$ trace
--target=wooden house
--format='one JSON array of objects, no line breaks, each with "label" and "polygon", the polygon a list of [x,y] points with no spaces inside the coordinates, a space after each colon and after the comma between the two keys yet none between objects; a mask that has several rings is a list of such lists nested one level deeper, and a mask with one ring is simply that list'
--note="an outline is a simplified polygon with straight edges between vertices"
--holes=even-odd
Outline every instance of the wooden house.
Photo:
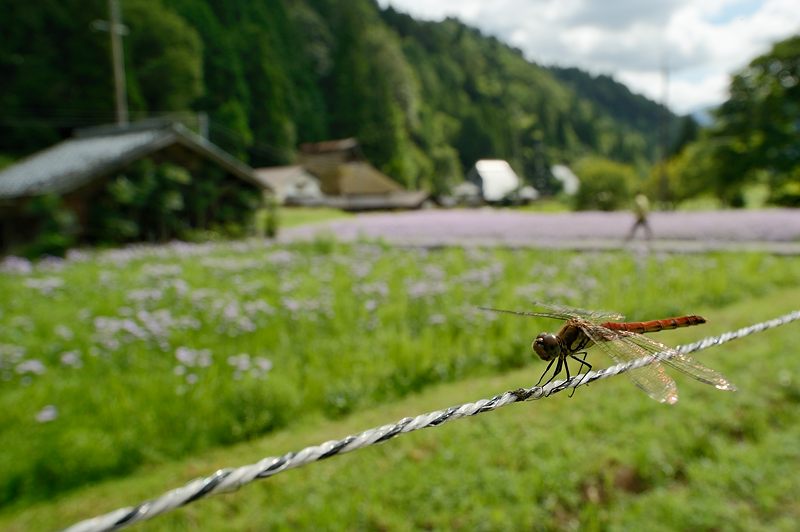
[{"label": "wooden house", "polygon": [[324,205],[325,197],[322,192],[319,180],[299,165],[291,166],[267,167],[254,170],[256,179],[274,192],[275,198],[277,202],[284,205],[311,206]]},{"label": "wooden house", "polygon": [[93,204],[109,182],[132,165],[143,159],[150,159],[157,163],[167,162],[183,168],[195,179],[202,179],[204,171],[210,168],[222,176],[222,185],[234,189],[242,186],[261,197],[266,189],[264,184],[257,180],[252,169],[205,139],[179,124],[160,121],[149,121],[123,127],[113,126],[98,127],[77,132],[75,136],[26,158],[0,172],[0,251],[30,240],[37,231],[38,223],[29,206],[34,199],[43,196],[58,196],[62,205],[74,214],[81,232],[85,235]]},{"label": "wooden house", "polygon": [[301,144],[297,163],[320,179],[320,188],[327,197],[326,204],[346,210],[418,209],[425,203],[429,196],[425,191],[407,191],[397,182],[377,169],[365,159],[356,139],[345,139],[309,144]]}]

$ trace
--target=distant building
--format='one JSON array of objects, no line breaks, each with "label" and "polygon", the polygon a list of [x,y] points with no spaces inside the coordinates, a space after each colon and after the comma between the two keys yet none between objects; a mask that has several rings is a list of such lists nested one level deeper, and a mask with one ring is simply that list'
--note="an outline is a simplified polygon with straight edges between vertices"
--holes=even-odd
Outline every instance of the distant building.
[{"label": "distant building", "polygon": [[[184,168],[199,179],[203,168],[212,167],[222,172],[224,182],[230,182],[233,188],[242,187],[252,191],[251,195],[260,197],[267,188],[257,180],[251,168],[225,152],[207,140],[178,124],[155,121],[135,124],[126,127],[108,126],[79,131],[76,136],[26,158],[0,172],[0,251],[29,240],[37,233],[38,222],[27,206],[35,198],[47,195],[60,196],[63,205],[75,215],[81,232],[86,232],[91,210],[99,194],[104,191],[108,182],[134,163],[146,158],[158,163],[168,162]],[[202,226],[213,218],[213,213],[195,212],[198,219],[192,222]]]},{"label": "distant building", "polygon": [[300,145],[297,163],[309,172],[319,178],[322,192],[327,195],[338,195],[342,193],[340,185],[340,166],[352,162],[364,162],[365,160],[356,139],[352,138],[334,140],[315,143],[305,143]]},{"label": "distant building", "polygon": [[322,193],[319,180],[299,165],[261,168],[254,170],[255,177],[265,186],[273,190],[277,201],[285,205],[320,205],[324,203],[325,197]]},{"label": "distant building", "polygon": [[466,176],[466,180],[476,185],[480,191],[481,195],[486,202],[495,203],[512,199],[517,191],[522,187],[522,181],[506,160],[490,160],[478,160]]},{"label": "distant building", "polygon": [[397,182],[383,173],[366,161],[355,138],[302,144],[298,156],[298,163],[309,172],[319,178],[321,191],[327,196],[325,204],[346,210],[415,209],[423,206],[429,195],[423,191],[407,191]]},{"label": "distant building", "polygon": [[474,182],[464,181],[452,188],[452,201],[454,205],[471,206],[477,206],[482,204],[483,202],[480,189]]},{"label": "distant building", "polygon": [[529,185],[525,185],[520,188],[511,198],[520,203],[526,204],[531,202],[539,198],[540,194],[533,186]]},{"label": "distant building", "polygon": [[554,165],[551,169],[554,178],[561,183],[562,191],[568,195],[574,195],[578,191],[580,184],[580,180],[567,165]]}]

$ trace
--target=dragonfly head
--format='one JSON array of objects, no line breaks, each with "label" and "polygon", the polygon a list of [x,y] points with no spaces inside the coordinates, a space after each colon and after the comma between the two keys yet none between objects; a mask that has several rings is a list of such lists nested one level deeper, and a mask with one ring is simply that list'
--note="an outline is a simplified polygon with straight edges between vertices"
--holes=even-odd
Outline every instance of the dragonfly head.
[{"label": "dragonfly head", "polygon": [[540,333],[532,343],[532,350],[544,361],[551,361],[559,356],[561,349],[560,344],[556,335],[549,333]]}]

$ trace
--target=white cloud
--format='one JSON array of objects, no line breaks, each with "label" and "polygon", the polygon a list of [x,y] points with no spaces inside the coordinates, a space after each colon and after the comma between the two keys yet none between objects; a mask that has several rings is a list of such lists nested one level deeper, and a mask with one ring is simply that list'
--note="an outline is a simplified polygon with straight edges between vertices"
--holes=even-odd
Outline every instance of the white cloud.
[{"label": "white cloud", "polygon": [[724,101],[729,75],[745,65],[754,57],[767,51],[772,43],[800,31],[800,9],[795,0],[610,0],[603,2],[592,0],[496,0],[492,2],[477,0],[379,0],[381,5],[392,5],[417,17],[438,20],[448,16],[454,16],[523,50],[528,58],[540,63],[579,67],[594,73],[606,73],[627,84],[635,91],[660,101],[664,93],[661,71],[665,63],[670,67],[668,105],[681,114]]}]

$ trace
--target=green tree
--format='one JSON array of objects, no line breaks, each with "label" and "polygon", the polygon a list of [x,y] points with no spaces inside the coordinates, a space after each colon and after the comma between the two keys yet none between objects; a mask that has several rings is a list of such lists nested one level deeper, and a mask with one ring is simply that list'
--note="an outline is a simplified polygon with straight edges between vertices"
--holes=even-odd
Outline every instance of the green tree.
[{"label": "green tree", "polygon": [[196,31],[182,18],[156,1],[148,0],[128,0],[124,5],[125,24],[131,29],[125,41],[125,47],[129,74],[130,95],[138,100],[130,102],[152,113],[188,111],[203,91],[202,78],[202,44]]},{"label": "green tree", "polygon": [[93,20],[108,18],[107,2],[103,0],[42,0],[35,2],[4,2],[0,24],[0,110],[0,134],[3,150],[18,155],[26,154],[58,141],[72,128],[112,121],[114,114],[112,81],[107,34],[91,30]]},{"label": "green tree", "polygon": [[630,166],[599,157],[586,157],[575,163],[574,170],[580,181],[580,187],[574,198],[576,210],[599,210],[608,211],[617,209],[627,206],[630,202],[637,187],[638,177],[634,169]]},{"label": "green tree", "polygon": [[771,186],[774,200],[791,203],[800,201],[800,197],[793,199],[792,191],[800,186],[800,36],[795,36],[774,45],[770,52],[755,59],[744,69],[733,77],[730,87],[730,97],[717,111],[711,137],[716,142],[714,156],[716,160],[715,187],[720,197],[730,203],[741,196],[742,188],[764,176]]},{"label": "green tree", "polygon": [[[584,77],[578,71],[570,72],[571,81],[526,59],[521,52],[452,18],[439,22],[422,22],[390,9],[382,10],[374,0],[152,0],[123,0],[123,21],[131,30],[124,39],[131,110],[134,119],[166,111],[205,111],[210,118],[210,139],[255,166],[290,163],[298,143],[356,136],[370,161],[405,185],[443,192],[480,158],[504,158],[546,191],[548,165],[594,154],[640,165],[648,159],[655,128],[652,117],[658,106],[632,94],[612,79]],[[108,17],[106,0],[43,0],[33,3],[11,2],[0,19],[0,102],[3,151],[16,156],[43,147],[71,134],[74,128],[113,121],[114,107],[107,33],[91,31],[91,22]]]}]

